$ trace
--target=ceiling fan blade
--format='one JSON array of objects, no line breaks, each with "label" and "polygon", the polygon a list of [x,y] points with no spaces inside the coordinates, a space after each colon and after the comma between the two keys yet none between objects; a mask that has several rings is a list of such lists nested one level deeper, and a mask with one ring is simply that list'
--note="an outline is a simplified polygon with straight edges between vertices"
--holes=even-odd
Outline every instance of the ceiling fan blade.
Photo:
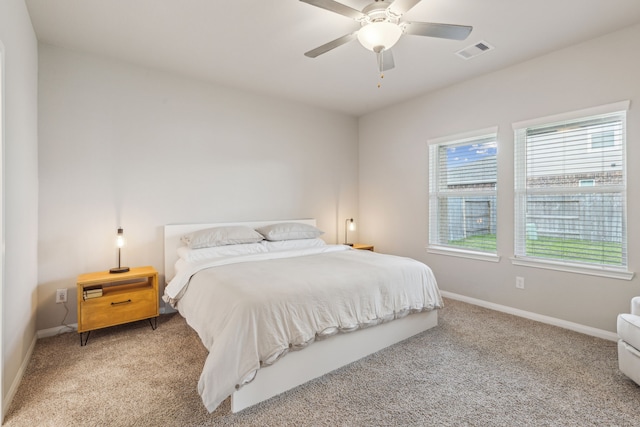
[{"label": "ceiling fan blade", "polygon": [[392,4],[388,7],[392,12],[396,14],[401,15],[405,13],[412,8],[422,0],[394,0]]},{"label": "ceiling fan blade", "polygon": [[308,4],[334,12],[353,19],[358,19],[364,17],[363,13],[355,9],[332,0],[299,0]]},{"label": "ceiling fan blade", "polygon": [[356,38],[356,31],[355,33],[348,34],[325,44],[318,47],[305,53],[304,55],[311,58],[314,58],[329,51],[346,43]]},{"label": "ceiling fan blade", "polygon": [[376,52],[378,67],[379,72],[383,72],[394,68],[395,64],[391,50],[383,50],[379,52]]},{"label": "ceiling fan blade", "polygon": [[403,22],[404,30],[405,34],[424,36],[458,40],[462,40],[466,39],[474,27],[468,26],[436,23],[416,22]]}]

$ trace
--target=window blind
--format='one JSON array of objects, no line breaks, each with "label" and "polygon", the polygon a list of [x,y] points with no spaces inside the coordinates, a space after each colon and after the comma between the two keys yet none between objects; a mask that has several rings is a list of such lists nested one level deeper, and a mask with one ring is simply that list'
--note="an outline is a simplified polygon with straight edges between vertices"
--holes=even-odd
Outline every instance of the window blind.
[{"label": "window blind", "polygon": [[430,225],[429,244],[434,245],[483,252],[496,253],[496,220],[497,152],[496,133],[432,144],[429,149],[430,161],[430,198],[429,221]]},{"label": "window blind", "polygon": [[596,265],[608,267],[627,267],[626,229],[625,110],[599,115],[566,120],[549,124],[541,124],[515,129],[515,176],[516,206],[515,257],[527,257],[558,262]]}]

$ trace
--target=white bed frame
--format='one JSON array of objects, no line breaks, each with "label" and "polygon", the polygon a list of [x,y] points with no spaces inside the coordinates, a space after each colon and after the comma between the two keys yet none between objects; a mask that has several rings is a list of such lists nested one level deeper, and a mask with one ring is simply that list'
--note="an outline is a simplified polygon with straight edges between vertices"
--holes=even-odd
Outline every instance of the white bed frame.
[{"label": "white bed frame", "polygon": [[[412,315],[373,327],[336,335],[324,340],[316,341],[303,350],[290,352],[275,364],[259,370],[254,380],[231,395],[231,411],[235,413],[307,382],[421,332],[429,329],[437,325],[437,309]],[[275,223],[294,222],[316,225],[315,219],[296,220],[196,224],[171,224],[164,227],[165,280],[168,282],[175,275],[174,266],[177,259],[176,249],[181,245],[180,237],[190,232],[211,227],[235,225],[244,225],[255,228]]]}]

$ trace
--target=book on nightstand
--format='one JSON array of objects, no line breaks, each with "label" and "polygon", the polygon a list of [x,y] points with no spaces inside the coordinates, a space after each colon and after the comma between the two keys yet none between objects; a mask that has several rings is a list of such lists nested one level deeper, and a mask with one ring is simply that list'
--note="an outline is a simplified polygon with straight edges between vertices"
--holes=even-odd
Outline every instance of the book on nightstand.
[{"label": "book on nightstand", "polygon": [[93,298],[101,297],[103,294],[102,286],[98,285],[97,286],[85,287],[83,290],[83,296],[84,300],[90,299]]}]

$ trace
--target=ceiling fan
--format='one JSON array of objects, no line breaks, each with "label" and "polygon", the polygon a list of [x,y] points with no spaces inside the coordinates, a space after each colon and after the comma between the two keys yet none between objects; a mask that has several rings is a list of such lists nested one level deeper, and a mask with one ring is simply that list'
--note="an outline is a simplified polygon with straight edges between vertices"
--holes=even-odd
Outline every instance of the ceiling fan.
[{"label": "ceiling fan", "polygon": [[362,26],[355,31],[329,42],[305,53],[307,57],[314,58],[346,43],[356,39],[367,49],[376,53],[380,72],[394,68],[394,60],[390,50],[400,38],[404,34],[459,40],[465,40],[472,30],[471,26],[436,23],[400,21],[401,16],[422,0],[376,0],[360,11],[332,0],[299,0],[305,3],[334,12],[353,19]]}]

